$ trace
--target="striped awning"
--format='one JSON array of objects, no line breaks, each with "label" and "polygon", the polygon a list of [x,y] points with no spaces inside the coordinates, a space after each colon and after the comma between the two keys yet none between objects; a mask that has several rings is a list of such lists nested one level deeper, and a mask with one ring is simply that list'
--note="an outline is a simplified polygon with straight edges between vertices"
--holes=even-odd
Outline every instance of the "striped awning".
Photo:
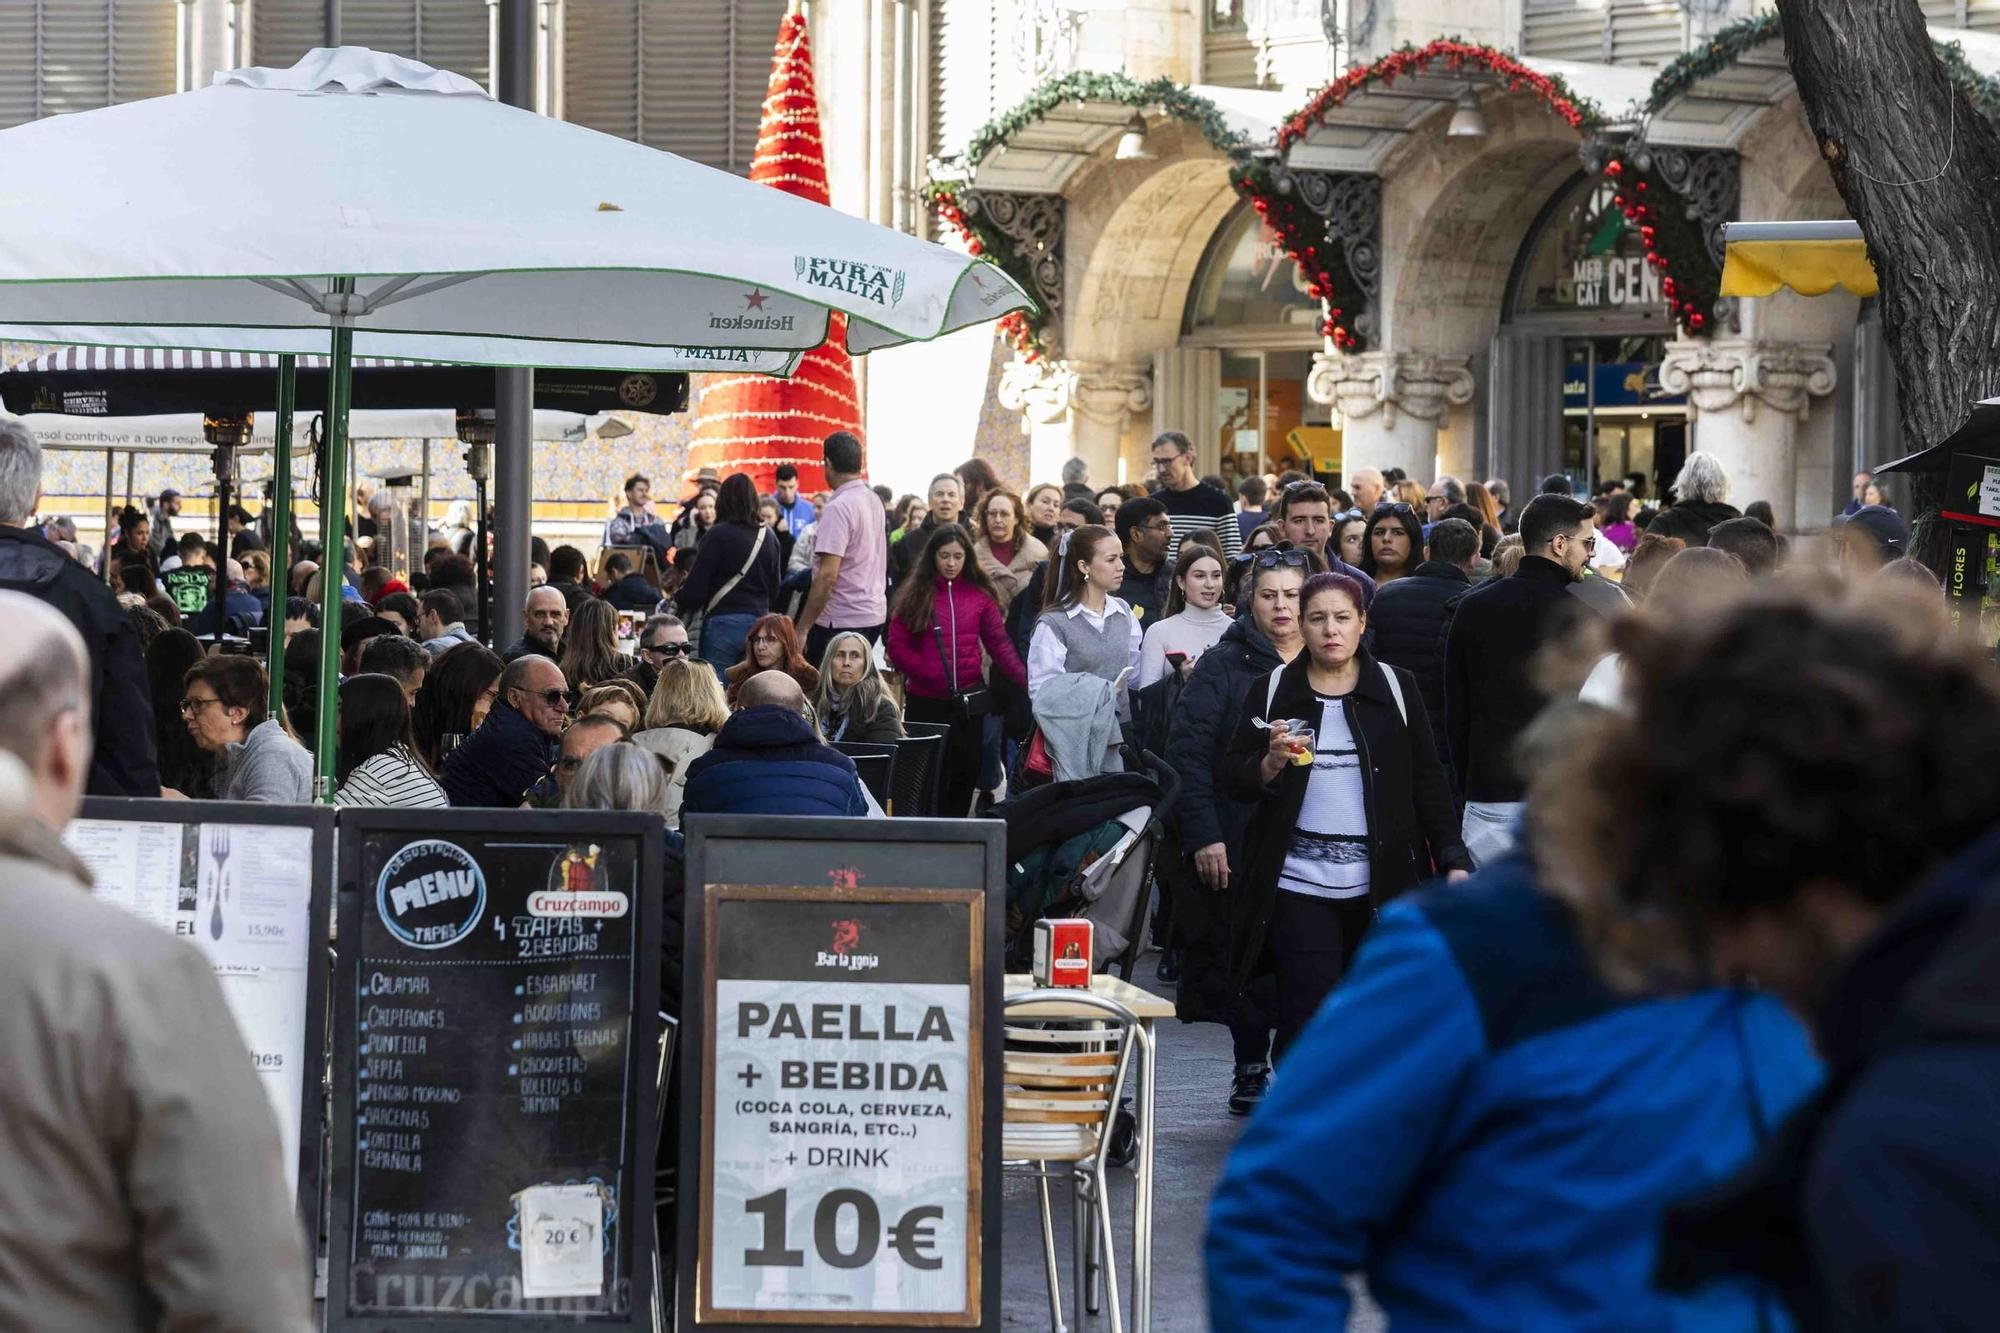
[{"label": "striped awning", "polygon": [[[41,355],[0,369],[0,374],[81,372],[86,371],[192,371],[215,370],[267,371],[276,374],[279,359],[276,354],[177,349],[88,346],[60,346]],[[355,368],[420,367],[437,363],[379,358],[354,358]],[[300,355],[295,358],[298,369],[324,369],[329,359],[323,355]]]}]

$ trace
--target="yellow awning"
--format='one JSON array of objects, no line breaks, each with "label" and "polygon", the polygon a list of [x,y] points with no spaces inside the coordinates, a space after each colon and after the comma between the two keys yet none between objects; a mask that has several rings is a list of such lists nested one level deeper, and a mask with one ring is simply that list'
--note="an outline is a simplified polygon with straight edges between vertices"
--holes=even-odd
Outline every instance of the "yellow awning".
[{"label": "yellow awning", "polygon": [[1838,286],[1862,298],[1876,295],[1878,281],[1857,224],[1847,222],[1729,224],[1720,294],[1729,297],[1764,297],[1786,287],[1806,296],[1820,296]]}]

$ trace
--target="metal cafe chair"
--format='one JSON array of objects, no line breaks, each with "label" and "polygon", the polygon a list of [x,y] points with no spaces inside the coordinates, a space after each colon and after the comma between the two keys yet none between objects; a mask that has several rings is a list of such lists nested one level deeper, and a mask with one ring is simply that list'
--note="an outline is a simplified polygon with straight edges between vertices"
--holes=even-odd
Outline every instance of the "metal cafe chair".
[{"label": "metal cafe chair", "polygon": [[[1111,1333],[1122,1333],[1108,1178],[1112,1129],[1137,1040],[1138,1020],[1124,1005],[1085,990],[1041,989],[1006,996],[1004,1010],[1061,1005],[1062,1013],[1004,1023],[1002,1159],[1006,1170],[1036,1177],[1052,1333],[1069,1333],[1063,1319],[1049,1181],[1065,1177],[1071,1186],[1077,1323],[1084,1323],[1086,1307],[1094,1308],[1098,1282],[1109,1293]],[[1135,1244],[1148,1244],[1150,1237],[1135,1237]]]},{"label": "metal cafe chair", "polygon": [[886,811],[892,798],[892,774],[897,752],[896,744],[859,742],[834,742],[833,747],[853,760],[861,780],[879,805]]},{"label": "metal cafe chair", "polygon": [[906,817],[927,817],[936,813],[946,740],[943,734],[919,734],[911,723],[909,736],[897,744],[896,761],[892,769],[891,782],[893,804],[887,807],[891,815]]}]

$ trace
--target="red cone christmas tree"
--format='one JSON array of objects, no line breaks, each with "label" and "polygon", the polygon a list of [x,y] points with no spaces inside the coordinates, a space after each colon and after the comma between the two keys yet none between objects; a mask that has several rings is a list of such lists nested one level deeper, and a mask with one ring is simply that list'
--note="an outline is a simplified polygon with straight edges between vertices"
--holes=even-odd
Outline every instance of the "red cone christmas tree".
[{"label": "red cone christmas tree", "polygon": [[[792,379],[778,379],[757,375],[712,375],[703,377],[687,468],[689,477],[702,467],[749,472],[762,495],[773,491],[775,468],[788,461],[797,467],[802,492],[823,488],[822,447],[826,436],[839,429],[860,435],[859,411],[851,361],[844,349],[845,317],[835,313],[827,342],[806,355]],[[806,20],[796,3],[781,23],[750,179],[822,204],[830,203]]]}]

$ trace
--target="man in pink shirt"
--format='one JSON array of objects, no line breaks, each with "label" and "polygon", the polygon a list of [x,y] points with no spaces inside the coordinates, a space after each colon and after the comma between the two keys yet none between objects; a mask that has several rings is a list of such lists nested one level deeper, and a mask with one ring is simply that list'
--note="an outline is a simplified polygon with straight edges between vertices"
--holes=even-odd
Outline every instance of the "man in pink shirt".
[{"label": "man in pink shirt", "polygon": [[845,431],[832,433],[824,443],[824,471],[832,492],[818,519],[813,580],[799,622],[808,661],[818,666],[834,633],[856,631],[875,643],[887,622],[886,581],[888,551],[883,504],[863,479],[862,445],[855,436]]}]

